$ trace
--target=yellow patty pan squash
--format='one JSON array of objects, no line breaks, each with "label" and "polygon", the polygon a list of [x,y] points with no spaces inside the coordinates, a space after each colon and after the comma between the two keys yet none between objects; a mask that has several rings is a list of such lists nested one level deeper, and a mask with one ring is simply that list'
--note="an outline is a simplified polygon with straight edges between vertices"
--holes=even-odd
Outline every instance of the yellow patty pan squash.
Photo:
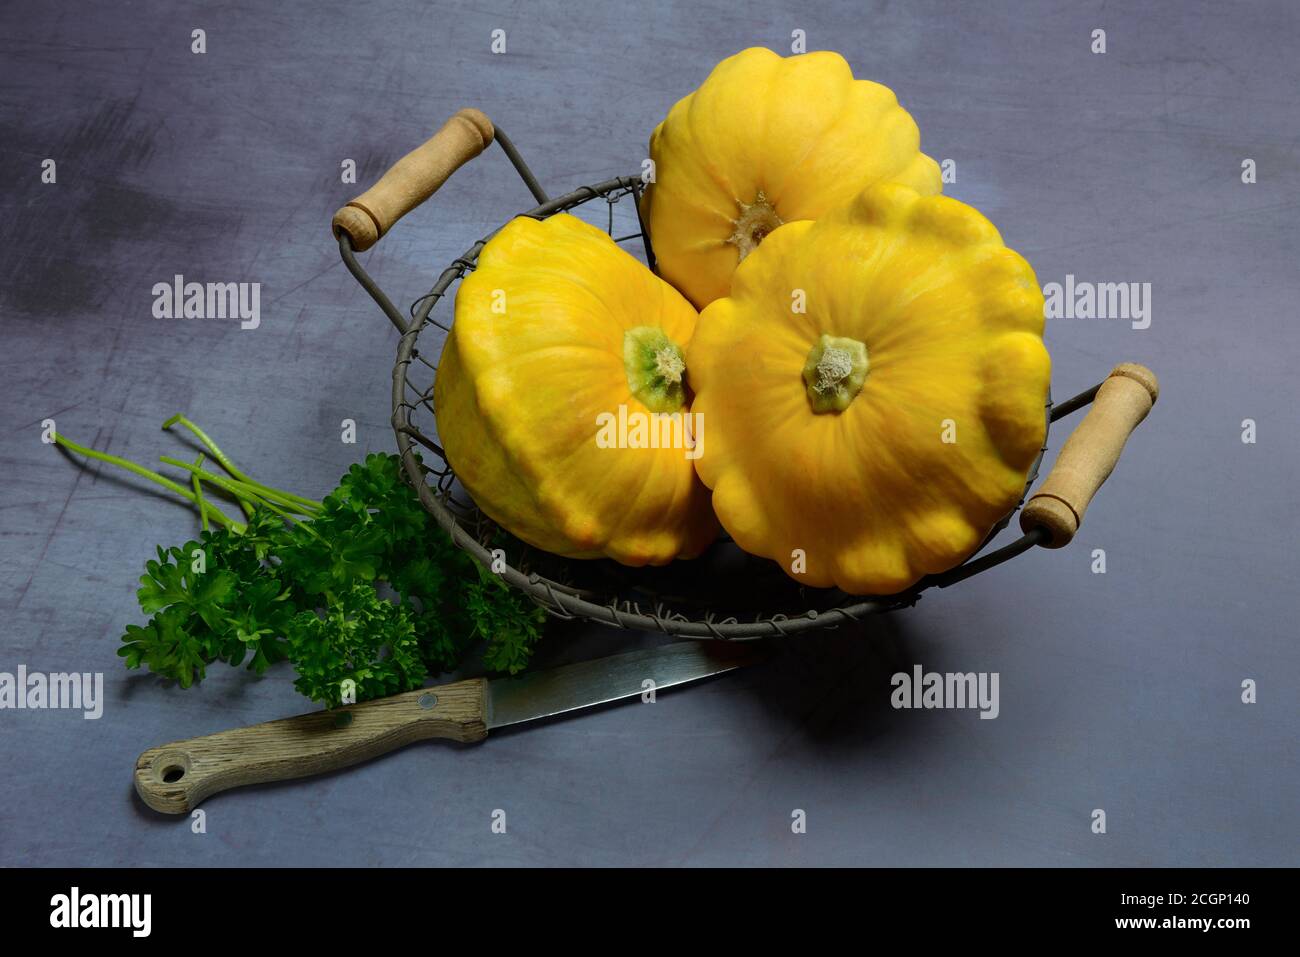
[{"label": "yellow patty pan squash", "polygon": [[717,524],[686,450],[630,433],[626,442],[618,442],[609,419],[634,423],[652,413],[681,417],[688,409],[682,353],[694,334],[698,314],[682,296],[598,229],[566,213],[540,221],[521,216],[504,227],[481,251],[475,271],[463,280],[455,300],[455,318],[437,370],[434,401],[440,439],[450,465],[480,508],[503,528],[540,549],[573,558],[609,557],[629,565],[659,564],[700,553],[717,535]]},{"label": "yellow patty pan squash", "polygon": [[783,222],[815,219],[844,204],[873,183],[889,181],[908,185],[926,195],[941,192],[941,173],[935,161],[919,152],[919,128],[888,87],[866,80],[855,80],[847,62],[835,52],[815,52],[784,58],[765,48],[750,48],[720,62],[699,89],[678,102],[651,135],[650,150],[655,175],[644,196],[642,212],[651,234],[659,272],[699,308],[728,293],[734,268]]},{"label": "yellow patty pan squash", "polygon": [[778,561],[794,578],[813,586],[836,586],[852,594],[893,594],[963,561],[1019,502],[1030,468],[1043,442],[1051,360],[1043,345],[1044,301],[1033,271],[977,210],[954,200],[890,184],[872,187],[842,209],[814,222],[794,222],[779,228],[737,269],[730,294],[705,309],[686,357],[696,395],[693,409],[706,424],[709,440],[696,464],[724,527],[742,548]]}]

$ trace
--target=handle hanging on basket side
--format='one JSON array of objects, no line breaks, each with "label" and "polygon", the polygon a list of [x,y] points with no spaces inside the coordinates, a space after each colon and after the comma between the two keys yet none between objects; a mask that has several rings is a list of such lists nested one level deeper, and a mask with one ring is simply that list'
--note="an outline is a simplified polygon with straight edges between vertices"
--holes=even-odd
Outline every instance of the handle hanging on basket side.
[{"label": "handle hanging on basket side", "polygon": [[1098,390],[1094,401],[1086,416],[1065,442],[1047,479],[1025,505],[1020,515],[1021,529],[1027,533],[1038,527],[1046,529],[1050,536],[1044,547],[1059,548],[1069,543],[1079,529],[1088,505],[1115,466],[1129,436],[1146,417],[1159,395],[1157,376],[1144,366],[1125,363],[1116,367]]},{"label": "handle hanging on basket side", "polygon": [[363,251],[371,247],[402,217],[433,195],[459,167],[480,154],[492,143],[496,134],[493,124],[485,114],[476,109],[466,108],[457,112],[423,144],[397,161],[372,187],[338,210],[332,220],[332,232],[336,238],[346,232],[354,250]]}]

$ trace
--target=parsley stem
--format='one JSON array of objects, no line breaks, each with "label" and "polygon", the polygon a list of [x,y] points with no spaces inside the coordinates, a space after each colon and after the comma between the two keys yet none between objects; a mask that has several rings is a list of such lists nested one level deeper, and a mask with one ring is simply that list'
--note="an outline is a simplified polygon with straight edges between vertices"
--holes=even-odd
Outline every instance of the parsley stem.
[{"label": "parsley stem", "polygon": [[162,429],[169,430],[172,425],[178,423],[189,429],[209,450],[217,461],[236,479],[245,480],[246,478],[233,463],[204,431],[189,420],[180,412],[163,422]]},{"label": "parsley stem", "polygon": [[298,511],[316,511],[323,507],[320,502],[263,484],[253,479],[242,472],[203,430],[179,412],[164,422],[162,428],[167,431],[173,424],[179,424],[190,430],[208,449],[225,470],[235,479],[261,491],[275,493],[281,500],[294,505],[307,506],[307,510],[299,507]]},{"label": "parsley stem", "polygon": [[314,513],[320,511],[323,507],[323,503],[251,479],[245,479],[246,483],[260,491],[273,494],[282,501],[292,504],[299,513]]},{"label": "parsley stem", "polygon": [[252,506],[269,508],[277,514],[290,518],[297,512],[305,512],[304,508],[297,503],[278,501],[278,496],[263,489],[256,489],[244,482],[226,478],[167,455],[161,455],[158,462],[185,469],[197,479],[209,482],[239,499],[246,499]]},{"label": "parsley stem", "polygon": [[253,490],[244,483],[231,479],[227,479],[169,456],[164,456],[159,459],[164,463],[185,469],[191,472],[195,481],[207,481],[231,493],[251,513],[252,508],[265,508],[298,527],[318,540],[324,540],[320,535],[298,516],[305,513],[304,508],[290,502],[288,509],[280,506],[286,503],[277,504],[273,497],[266,494],[261,490]]},{"label": "parsley stem", "polygon": [[270,501],[265,499],[260,502],[261,506],[275,513],[287,521],[293,523],[296,527],[301,529],[320,541],[325,540],[315,530],[311,528],[310,524],[294,514],[279,507]]},{"label": "parsley stem", "polygon": [[235,522],[214,506],[198,499],[194,493],[158,473],[127,459],[85,447],[74,442],[55,432],[54,439],[56,443],[72,451],[122,468],[156,483],[181,496],[199,508],[201,513],[233,529],[243,529],[240,524]]},{"label": "parsley stem", "polygon": [[[192,483],[197,505],[199,508],[201,524],[201,530],[206,532],[210,530],[209,522],[205,508],[201,481],[196,473],[192,477]],[[202,467],[205,461],[206,457],[203,453],[200,453],[195,463],[195,467]]]},{"label": "parsley stem", "polygon": [[[243,502],[247,501],[256,507],[275,503],[283,508],[274,510],[283,514],[310,514],[305,507],[296,502],[287,500],[276,490],[259,487],[239,480],[226,478],[169,456],[161,456],[160,461],[192,472],[196,478],[210,482],[226,490]],[[287,508],[290,512],[281,512]]]}]

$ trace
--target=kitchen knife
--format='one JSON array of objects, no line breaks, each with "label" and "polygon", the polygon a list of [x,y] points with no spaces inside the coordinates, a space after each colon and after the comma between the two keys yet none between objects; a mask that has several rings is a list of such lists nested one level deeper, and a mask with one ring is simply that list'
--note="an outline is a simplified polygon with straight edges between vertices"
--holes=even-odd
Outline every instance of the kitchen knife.
[{"label": "kitchen knife", "polygon": [[641,696],[652,687],[655,692],[733,670],[761,659],[767,653],[762,642],[683,641],[510,678],[464,680],[168,744],[142,752],[135,766],[135,788],[149,807],[165,813],[186,813],[211,794],[237,787],[312,775],[347,767],[423,739],[442,738],[468,743],[483,740],[490,730]]}]

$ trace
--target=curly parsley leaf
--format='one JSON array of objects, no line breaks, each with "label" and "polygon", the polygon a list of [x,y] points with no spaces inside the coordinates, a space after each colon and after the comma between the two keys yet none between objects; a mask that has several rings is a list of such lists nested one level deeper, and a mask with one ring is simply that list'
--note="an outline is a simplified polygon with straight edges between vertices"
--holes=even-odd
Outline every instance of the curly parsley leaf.
[{"label": "curly parsley leaf", "polygon": [[470,583],[466,590],[466,604],[477,633],[488,639],[483,658],[485,665],[491,670],[515,674],[526,668],[546,620],[545,611],[518,592],[510,588],[496,575],[480,567],[477,582]]},{"label": "curly parsley leaf", "polygon": [[174,547],[167,551],[158,547],[158,561],[151,560],[146,563],[146,574],[141,577],[137,595],[141,608],[148,614],[173,606],[177,606],[200,617],[212,627],[218,627],[223,617],[222,603],[228,599],[237,587],[238,581],[235,575],[223,569],[206,570],[206,560],[200,543],[191,541],[180,547]]},{"label": "curly parsley leaf", "polygon": [[[460,667],[477,646],[484,645],[483,660],[489,670],[516,673],[524,669],[541,634],[546,614],[461,550],[427,515],[395,456],[373,454],[353,466],[306,520],[287,521],[271,509],[255,508],[242,530],[219,526],[178,547],[157,550],[158,558],[148,562],[137,594],[143,612],[153,616],[144,626],[128,625],[119,654],[130,669],[143,666],[186,687],[203,678],[208,664],[219,661],[261,672],[287,657],[297,672],[296,689],[332,707],[342,700],[345,680],[354,682],[357,701],[418,688],[428,676]],[[396,595],[393,602],[380,593],[385,582]]]},{"label": "curly parsley leaf", "polygon": [[295,616],[289,630],[289,649],[298,677],[294,685],[300,692],[331,707],[338,705],[344,696],[345,681],[353,682],[356,701],[380,697],[419,687],[427,676],[409,614],[405,610],[378,596],[374,589],[358,582],[321,616],[307,610]]},{"label": "curly parsley leaf", "polygon": [[208,645],[188,628],[192,618],[181,608],[168,608],[156,615],[144,626],[128,625],[118,655],[124,657],[127,668],[138,668],[142,663],[156,674],[177,681],[182,688],[187,688],[205,676],[205,666],[213,659]]}]

